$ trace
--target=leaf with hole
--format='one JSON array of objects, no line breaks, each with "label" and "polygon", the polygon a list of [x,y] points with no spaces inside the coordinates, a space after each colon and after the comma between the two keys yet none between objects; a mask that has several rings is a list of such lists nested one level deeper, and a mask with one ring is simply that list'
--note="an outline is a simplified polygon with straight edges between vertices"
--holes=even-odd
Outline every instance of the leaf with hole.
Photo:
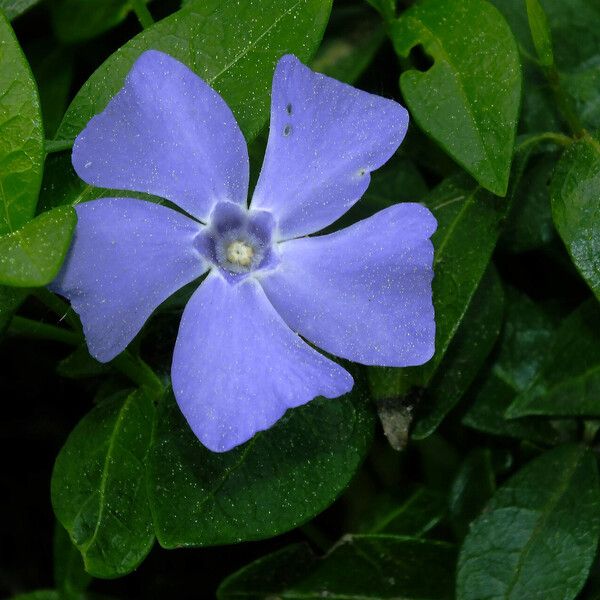
[{"label": "leaf with hole", "polygon": [[390,25],[390,33],[396,52],[402,57],[408,57],[413,48],[421,46],[427,54],[433,58],[434,64],[424,72],[412,69],[405,71],[400,77],[400,87],[412,116],[420,127],[439,144],[484,187],[498,195],[506,195],[521,97],[521,70],[517,46],[510,29],[500,13],[485,0],[426,0],[411,7]]}]

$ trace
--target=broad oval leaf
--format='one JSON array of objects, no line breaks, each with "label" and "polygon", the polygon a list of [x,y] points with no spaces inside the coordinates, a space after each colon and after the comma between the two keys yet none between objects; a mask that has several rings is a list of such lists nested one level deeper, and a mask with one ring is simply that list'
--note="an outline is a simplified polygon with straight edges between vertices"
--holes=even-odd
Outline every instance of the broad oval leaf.
[{"label": "broad oval leaf", "polygon": [[15,231],[28,221],[34,214],[41,182],[44,156],[44,136],[41,112],[37,88],[29,66],[10,25],[0,10],[0,234]]},{"label": "broad oval leaf", "polygon": [[457,600],[520,600],[525,599],[572,600],[582,588],[594,559],[600,530],[600,492],[596,462],[589,450],[579,446],[566,445],[545,453],[524,467],[496,492],[483,515],[473,523],[460,552],[457,580]]},{"label": "broad oval leaf", "polygon": [[267,120],[272,76],[276,62],[283,54],[291,52],[306,62],[317,48],[328,20],[332,0],[234,0],[226,2],[219,0],[193,0],[180,10],[137,35],[105,61],[88,80],[75,97],[65,116],[57,134],[58,139],[73,139],[93,116],[103,110],[112,96],[122,87],[125,76],[138,56],[145,50],[152,49],[164,51],[186,64],[221,94],[233,112],[247,139],[252,140]]},{"label": "broad oval leaf", "polygon": [[258,434],[244,445],[226,453],[214,453],[204,448],[190,430],[171,395],[163,400],[159,408],[149,464],[149,493],[157,538],[163,547],[199,546],[231,543],[269,537],[291,529],[307,521],[330,505],[346,487],[364,458],[371,441],[373,426],[373,416],[359,381],[352,392],[338,399],[315,399],[307,405],[289,411],[279,423],[269,430]]},{"label": "broad oval leaf", "polygon": [[72,432],[57,458],[52,476],[51,489],[52,503],[56,516],[82,554],[86,570],[95,577],[116,577],[128,573],[140,564],[152,547],[154,539],[150,509],[146,492],[145,467],[150,445],[154,411],[153,402],[140,390],[126,395],[120,394],[104,401],[87,414]]},{"label": "broad oval leaf", "polygon": [[44,213],[27,223],[17,231],[0,236],[0,285],[5,285],[17,287],[38,287],[46,285],[52,281],[58,272],[68,251],[77,220],[76,214],[72,207],[59,207]]},{"label": "broad oval leaf", "polygon": [[587,133],[582,139],[572,144],[564,153],[559,162],[552,180],[551,195],[553,220],[574,264],[600,301],[600,141]]},{"label": "broad oval leaf", "polygon": [[0,11],[3,12],[7,19],[12,21],[14,19],[24,13],[32,7],[40,2],[42,0],[0,0]]},{"label": "broad oval leaf", "polygon": [[426,0],[412,7],[391,24],[391,35],[396,52],[406,58],[414,47],[420,45],[433,59],[434,65],[424,72],[410,70],[403,73],[400,79],[400,87],[412,115],[421,128],[436,141],[483,186],[498,195],[506,195],[520,103],[522,80],[517,45],[504,17],[486,0]]},{"label": "broad oval leaf", "polygon": [[219,600],[263,600],[267,598],[299,598],[310,599],[325,598],[353,600],[449,600],[453,597],[452,589],[455,555],[454,549],[450,544],[407,537],[387,535],[349,535],[342,538],[323,559],[316,557],[306,545],[299,544],[286,547],[279,551],[255,561],[227,578],[218,589],[217,596]]},{"label": "broad oval leaf", "polygon": [[530,385],[520,393],[506,411],[506,416],[512,418],[530,415],[557,416],[600,416],[600,307],[594,299],[590,299],[579,307],[563,322],[545,348],[544,359]]},{"label": "broad oval leaf", "polygon": [[490,265],[469,305],[461,324],[435,374],[428,384],[424,397],[417,408],[413,433],[414,439],[422,439],[434,432],[446,416],[458,403],[473,381],[492,349],[499,334],[502,322],[504,303],[504,295],[501,281],[495,269]]}]

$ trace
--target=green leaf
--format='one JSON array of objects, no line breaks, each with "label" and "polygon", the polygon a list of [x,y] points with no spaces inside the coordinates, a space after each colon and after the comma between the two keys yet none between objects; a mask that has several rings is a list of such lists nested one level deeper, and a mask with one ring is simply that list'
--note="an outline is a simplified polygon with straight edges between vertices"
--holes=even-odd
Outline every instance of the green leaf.
[{"label": "green leaf", "polygon": [[58,39],[63,42],[69,44],[82,42],[97,36],[109,30],[123,21],[131,9],[131,3],[126,0],[87,0],[83,2],[79,0],[53,0],[50,5],[53,29]]},{"label": "green leaf", "polygon": [[28,293],[28,291],[23,289],[17,289],[9,287],[0,286],[0,335],[4,333],[10,322],[14,314],[24,300]]},{"label": "green leaf", "polygon": [[545,348],[544,360],[531,384],[515,399],[506,412],[507,417],[512,418],[530,415],[559,416],[600,416],[600,307],[596,301],[589,300],[576,309],[563,323]]},{"label": "green leaf", "polygon": [[467,310],[462,322],[434,376],[429,383],[422,402],[418,407],[413,434],[414,439],[423,439],[435,431],[445,417],[457,404],[469,387],[492,349],[500,331],[503,314],[504,296],[501,282],[494,268],[490,267],[486,272]]},{"label": "green leaf", "polygon": [[57,522],[55,526],[53,559],[54,565],[54,581],[57,588],[67,600],[78,600],[81,594],[88,586],[92,578],[89,574],[85,572],[81,555],[73,544],[64,528]]},{"label": "green leaf", "polygon": [[258,560],[230,576],[219,587],[217,594],[219,600],[280,598],[299,599],[336,598],[350,600],[447,600],[451,600],[455,553],[453,547],[446,543],[383,535],[350,535],[344,537],[326,556],[320,559],[313,555],[308,547],[300,544],[288,547]]},{"label": "green leaf", "polygon": [[423,487],[419,487],[405,499],[400,502],[396,499],[386,496],[380,497],[370,509],[371,514],[366,516],[361,523],[359,533],[382,534],[390,534],[415,537],[422,537],[440,523],[447,513],[446,499],[444,495],[436,491]]},{"label": "green leaf", "polygon": [[102,64],[79,91],[68,110],[57,134],[58,139],[73,139],[94,115],[100,112],[123,85],[124,78],[134,62],[144,50],[153,49],[168,53],[186,64],[221,94],[233,112],[248,141],[253,139],[267,120],[272,76],[276,61],[285,53],[292,52],[304,61],[308,61],[318,46],[329,17],[332,0],[248,0],[229,2],[218,0],[194,0],[180,10],[137,35]]},{"label": "green leaf", "polygon": [[65,358],[60,361],[57,366],[57,373],[62,377],[76,379],[99,376],[108,372],[112,369],[109,364],[99,362],[90,356],[87,346],[83,345],[75,350]]},{"label": "green leaf", "polygon": [[432,239],[435,248],[434,265],[433,296],[436,324],[436,352],[431,361],[423,366],[399,369],[368,368],[372,393],[376,399],[402,398],[414,387],[427,387],[440,363],[466,314],[473,297],[486,270],[508,208],[507,202],[484,191],[466,176],[460,175],[444,181],[424,199],[424,204],[430,208],[438,221],[438,228]]},{"label": "green leaf", "polygon": [[145,465],[150,446],[154,409],[153,402],[140,390],[126,395],[120,394],[99,404],[74,429],[57,458],[52,477],[51,492],[55,514],[83,556],[86,571],[97,577],[114,577],[126,574],[138,566],[150,550],[154,541],[151,515],[146,492]]},{"label": "green leaf", "polygon": [[548,353],[548,347],[556,326],[553,320],[537,305],[526,296],[510,288],[507,291],[506,314],[497,354],[490,370],[485,374],[479,387],[474,393],[474,402],[463,419],[463,424],[486,433],[531,440],[540,443],[552,443],[556,441],[556,433],[547,421],[528,418],[511,420],[505,418],[504,413],[512,401],[519,393],[528,388]]},{"label": "green leaf", "polygon": [[27,223],[17,231],[0,236],[0,284],[18,287],[38,287],[43,286],[51,282],[57,274],[63,262],[70,245],[77,219],[75,211],[70,207],[60,207],[44,213]]},{"label": "green leaf", "polygon": [[485,0],[425,0],[406,11],[389,29],[397,54],[407,58],[411,50],[419,44],[433,59],[434,65],[425,72],[414,70],[405,71],[400,78],[400,86],[411,113],[419,126],[438,143],[483,186],[498,195],[506,195],[521,97],[521,72],[517,46],[509,28],[499,12]]},{"label": "green leaf", "polygon": [[40,0],[0,0],[0,12],[4,13],[7,19],[11,21],[25,12],[40,2]]},{"label": "green leaf", "polygon": [[397,8],[396,9],[397,0],[367,0],[368,3],[379,12],[384,19],[388,20],[394,18]]},{"label": "green leaf", "polygon": [[587,135],[567,148],[559,162],[552,181],[551,195],[552,201],[552,213],[555,225],[575,265],[600,301],[600,143],[597,138]]},{"label": "green leaf", "polygon": [[526,0],[526,4],[527,12],[531,34],[535,49],[541,65],[547,67],[553,66],[554,61],[551,36],[547,18],[544,10],[539,0]]},{"label": "green leaf", "polygon": [[35,211],[42,175],[44,155],[43,141],[44,137],[40,106],[37,89],[27,61],[9,24],[0,12],[0,234],[15,231],[32,218]]},{"label": "green leaf", "polygon": [[149,492],[157,538],[162,546],[167,548],[224,544],[270,537],[293,528],[309,520],[330,505],[345,488],[365,456],[371,440],[373,425],[373,416],[358,380],[352,393],[335,400],[319,398],[302,407],[291,410],[273,428],[258,434],[242,446],[226,453],[213,453],[206,449],[192,433],[182,416],[172,395],[164,400],[159,407],[149,466]]},{"label": "green leaf", "polygon": [[525,598],[542,598],[546,600],[572,600],[582,588],[594,559],[600,530],[600,489],[595,458],[586,448],[568,445],[560,447],[544,454],[527,465],[498,490],[487,507],[486,512],[474,522],[460,552],[457,580],[457,600],[521,600]]},{"label": "green leaf", "polygon": [[492,454],[490,450],[486,449],[476,449],[470,452],[462,463],[450,489],[449,500],[449,513],[452,526],[457,537],[461,539],[467,535],[471,522],[479,515],[486,504],[495,491],[495,475],[492,463]]},{"label": "green leaf", "polygon": [[385,33],[383,25],[380,20],[373,16],[371,11],[361,9],[360,12],[343,13],[339,16],[334,12],[328,28],[328,33],[311,64],[312,69],[344,82],[351,84],[355,82],[369,65],[385,39]]},{"label": "green leaf", "polygon": [[551,211],[550,200],[550,181],[557,163],[558,153],[554,151],[548,151],[532,157],[521,178],[515,184],[514,195],[515,199],[499,244],[502,249],[512,253],[520,253],[536,249],[548,244],[556,237]]}]

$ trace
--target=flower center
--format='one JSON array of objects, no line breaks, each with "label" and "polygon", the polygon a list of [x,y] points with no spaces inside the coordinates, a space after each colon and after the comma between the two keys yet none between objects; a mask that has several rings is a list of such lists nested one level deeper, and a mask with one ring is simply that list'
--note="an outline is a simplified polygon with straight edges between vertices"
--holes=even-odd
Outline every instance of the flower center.
[{"label": "flower center", "polygon": [[238,265],[244,267],[248,267],[252,262],[255,253],[253,247],[243,240],[235,240],[228,245],[226,252],[227,261],[235,265]]}]

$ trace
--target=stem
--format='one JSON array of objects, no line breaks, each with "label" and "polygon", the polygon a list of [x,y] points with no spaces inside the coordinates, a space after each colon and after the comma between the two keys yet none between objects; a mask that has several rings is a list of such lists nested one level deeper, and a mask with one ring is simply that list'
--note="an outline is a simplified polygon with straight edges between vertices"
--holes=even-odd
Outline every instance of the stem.
[{"label": "stem", "polygon": [[19,316],[14,316],[9,327],[9,333],[17,335],[26,335],[33,338],[50,340],[62,342],[70,345],[77,346],[80,342],[79,334],[51,325],[43,323]]},{"label": "stem", "polygon": [[539,143],[545,141],[549,141],[561,146],[569,146],[573,142],[572,138],[564,134],[556,132],[545,132],[540,134],[530,137],[517,146],[517,150],[521,150],[530,145]]},{"label": "stem", "polygon": [[59,297],[44,287],[33,290],[33,295],[53,312],[59,316],[61,320],[65,319],[72,329],[80,334],[83,332],[78,318],[70,306],[59,298]]},{"label": "stem", "polygon": [[127,376],[130,380],[152,393],[160,394],[164,390],[162,383],[154,371],[140,358],[127,351],[126,350],[109,363],[123,374]]},{"label": "stem", "polygon": [[130,4],[138,19],[140,23],[144,29],[151,27],[154,24],[154,20],[144,1],[145,0],[130,0]]},{"label": "stem", "polygon": [[74,143],[74,140],[45,140],[45,150],[46,154],[54,153],[63,151],[71,149]]},{"label": "stem", "polygon": [[552,90],[559,110],[567,124],[573,135],[578,138],[584,136],[584,128],[578,116],[571,106],[571,101],[565,92],[560,81],[560,75],[554,64],[553,66],[543,69]]}]

